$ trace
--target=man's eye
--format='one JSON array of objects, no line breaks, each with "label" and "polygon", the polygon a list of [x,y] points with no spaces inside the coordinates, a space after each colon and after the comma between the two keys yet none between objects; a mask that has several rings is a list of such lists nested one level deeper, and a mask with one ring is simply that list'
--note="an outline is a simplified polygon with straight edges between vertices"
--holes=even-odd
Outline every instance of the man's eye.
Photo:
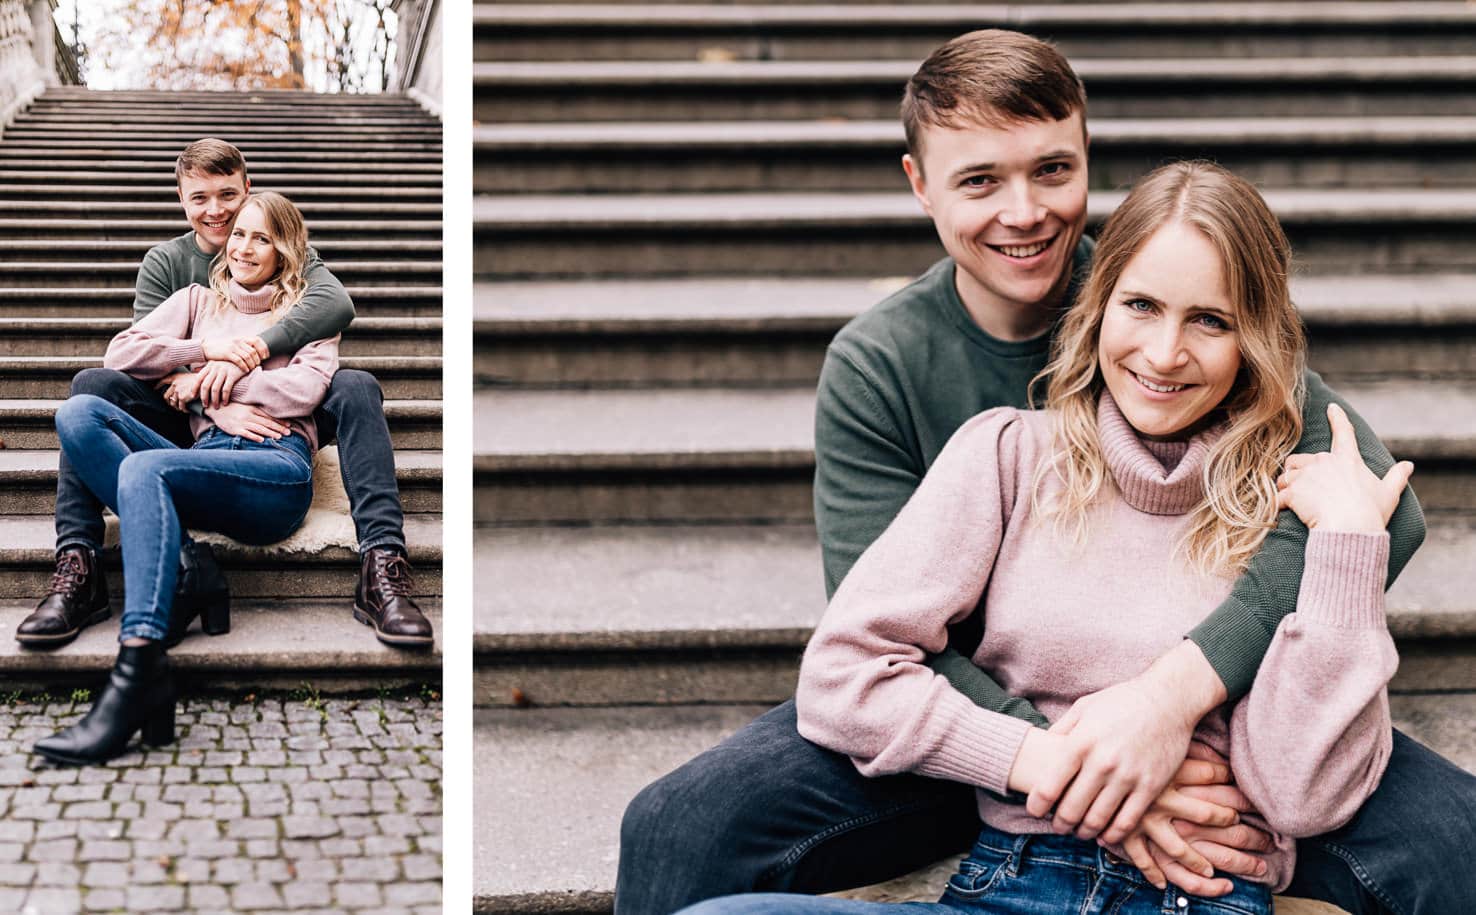
[{"label": "man's eye", "polygon": [[1071,169],[1070,164],[1063,162],[1054,162],[1043,165],[1040,170],[1040,174],[1045,177],[1060,177],[1069,173]]},{"label": "man's eye", "polygon": [[962,186],[972,189],[981,189],[990,186],[993,182],[992,176],[984,175],[975,175],[963,179]]}]

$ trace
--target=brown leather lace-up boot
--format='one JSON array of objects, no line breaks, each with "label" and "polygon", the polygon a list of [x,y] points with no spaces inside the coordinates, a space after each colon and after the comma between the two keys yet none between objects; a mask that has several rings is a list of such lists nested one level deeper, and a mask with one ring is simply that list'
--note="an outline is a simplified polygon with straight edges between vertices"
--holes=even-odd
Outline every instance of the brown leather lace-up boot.
[{"label": "brown leather lace-up boot", "polygon": [[434,641],[432,627],[412,597],[413,583],[409,564],[405,557],[392,549],[372,548],[362,557],[361,572],[355,594],[354,616],[359,622],[373,626],[380,641],[398,647],[429,647]]},{"label": "brown leather lace-up boot", "polygon": [[90,548],[75,546],[64,549],[58,554],[49,592],[32,612],[17,626],[16,639],[22,645],[29,648],[54,648],[70,642],[88,625],[107,619],[111,614],[107,585],[98,555]]}]

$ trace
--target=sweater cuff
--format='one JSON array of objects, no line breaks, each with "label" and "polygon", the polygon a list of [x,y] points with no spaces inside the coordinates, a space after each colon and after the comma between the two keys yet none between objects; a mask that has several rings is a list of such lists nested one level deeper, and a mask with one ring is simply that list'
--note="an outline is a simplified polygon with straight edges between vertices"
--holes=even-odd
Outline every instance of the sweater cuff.
[{"label": "sweater cuff", "polygon": [[242,401],[251,388],[252,382],[257,375],[259,369],[247,373],[233,386],[230,399],[232,403]]},{"label": "sweater cuff", "polygon": [[171,368],[185,366],[206,361],[203,352],[203,342],[199,340],[181,340],[168,346],[165,352],[165,357]]},{"label": "sweater cuff", "polygon": [[1302,618],[1338,628],[1382,628],[1386,625],[1385,616],[1384,586],[1388,567],[1389,535],[1382,531],[1375,533],[1310,530],[1305,550],[1305,565],[1296,613]]},{"label": "sweater cuff", "polygon": [[931,759],[919,768],[922,774],[974,785],[1002,795],[1008,793],[1008,778],[1023,741],[1033,725],[1026,721],[979,708],[959,693],[949,690],[939,697],[945,713],[936,717],[936,733],[925,735],[925,740],[937,747]]}]

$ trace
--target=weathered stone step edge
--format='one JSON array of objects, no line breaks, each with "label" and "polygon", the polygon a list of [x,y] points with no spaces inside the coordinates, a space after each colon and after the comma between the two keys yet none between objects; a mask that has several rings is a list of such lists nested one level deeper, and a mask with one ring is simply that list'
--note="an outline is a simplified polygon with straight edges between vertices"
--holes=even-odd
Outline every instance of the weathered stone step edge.
[{"label": "weathered stone step edge", "polygon": [[[251,171],[253,182],[260,190],[291,183],[320,179],[324,173],[332,174],[332,181],[344,186],[367,184],[414,185],[439,182],[441,173],[437,165],[404,163],[375,171],[360,164],[352,174],[343,173],[343,163],[291,163],[271,162],[259,167],[253,157]],[[85,168],[59,169],[56,160],[0,160],[0,181],[60,181],[65,183],[105,179],[114,185],[132,183],[154,186],[170,180],[170,160],[161,157],[157,160],[158,168],[140,168],[149,162],[94,162]]]},{"label": "weathered stone step edge", "polygon": [[[157,202],[149,200],[109,201],[99,200],[72,201],[68,200],[53,200],[40,202],[0,199],[0,214],[32,213],[42,220],[54,214],[95,213],[105,216],[123,214],[140,216],[177,214],[180,208],[177,200],[170,202]],[[298,206],[308,221],[319,220],[328,215],[349,214],[359,215],[380,212],[402,217],[422,216],[439,220],[442,210],[440,204],[429,205],[424,203],[336,201],[331,202],[313,199],[301,201]]]},{"label": "weathered stone step edge", "polygon": [[418,110],[417,102],[405,95],[390,92],[380,95],[312,92],[301,90],[273,89],[255,89],[242,91],[184,90],[105,90],[66,86],[49,87],[38,99],[45,102],[88,102],[128,105],[153,103],[163,106],[187,107],[193,104],[212,104],[227,110],[260,104],[266,110],[285,105],[303,105],[320,110],[325,107],[362,108],[379,108],[399,107]]},{"label": "weathered stone step edge", "polygon": [[[54,449],[0,449],[0,487],[19,483],[55,485],[59,452]],[[438,482],[442,479],[443,463],[440,450],[424,449],[397,449],[394,453],[397,478],[402,485],[409,482]]]},{"label": "weathered stone step edge", "polygon": [[[916,68],[916,61],[757,62],[611,61],[580,63],[552,62],[482,62],[472,63],[474,86],[614,86],[724,86],[791,85],[813,90],[824,84],[879,84],[901,88]],[[1225,83],[1269,86],[1337,83],[1360,84],[1467,82],[1476,79],[1476,56],[1400,57],[1360,58],[1298,58],[1078,59],[1072,66],[1091,92],[1109,85],[1159,84],[1168,79],[1177,92],[1192,84]]]},{"label": "weathered stone step edge", "polygon": [[[754,193],[617,195],[486,195],[473,198],[474,229],[487,232],[563,232],[576,229],[718,228],[755,230],[772,227],[881,227],[926,225],[927,218],[911,195],[893,192],[797,193]],[[1400,223],[1421,222],[1468,225],[1476,221],[1476,189],[1461,188],[1429,190],[1412,188],[1343,190],[1276,188],[1262,194],[1281,221],[1287,224],[1377,224],[1397,227]],[[1125,191],[1091,191],[1088,200],[1088,222],[1100,223],[1127,197]]]},{"label": "weathered stone step edge", "polygon": [[[405,377],[439,376],[442,371],[442,357],[438,355],[351,355],[340,358],[340,367],[390,376]],[[22,374],[33,371],[54,374],[65,372],[73,374],[86,368],[103,366],[103,356],[41,355],[16,356],[0,355],[0,375]]]},{"label": "weathered stone step edge", "polygon": [[[510,123],[473,126],[473,148],[478,152],[531,151],[664,150],[664,156],[691,150],[808,147],[901,148],[904,138],[899,122],[872,120],[838,122],[753,120],[728,122],[672,122]],[[1120,144],[1152,144],[1156,147],[1216,142],[1229,146],[1344,147],[1355,144],[1401,147],[1476,143],[1476,117],[1389,116],[1296,118],[1269,116],[1261,118],[1096,118],[1088,123],[1094,151]]]},{"label": "weathered stone step edge", "polygon": [[[626,656],[635,664],[643,653],[679,653],[797,651],[803,648],[825,608],[819,547],[812,525],[734,526],[675,526],[607,528],[478,529],[475,534],[475,590],[473,651],[478,655],[568,657],[577,664],[581,655],[596,651]],[[1469,520],[1431,519],[1425,543],[1389,591],[1389,630],[1400,640],[1476,639],[1476,572],[1466,559],[1476,553],[1476,524]],[[555,593],[544,587],[549,580],[567,583]]]},{"label": "weathered stone step edge", "polygon": [[[109,317],[0,317],[0,336],[35,334],[49,337],[68,336],[109,338],[132,324],[127,316]],[[344,333],[345,338],[360,338],[366,341],[385,336],[424,336],[428,339],[439,339],[444,328],[440,317],[357,317]],[[0,301],[30,298],[56,298],[115,299],[131,308],[133,290],[99,289],[0,289]],[[441,295],[441,287],[346,287],[353,299],[398,296],[432,297]]]},{"label": "weathered stone step edge", "polygon": [[[177,144],[161,144],[155,147],[140,147],[135,143],[125,150],[106,145],[92,146],[59,147],[51,144],[30,144],[14,148],[0,143],[0,163],[16,167],[30,167],[31,162],[43,167],[54,167],[61,162],[80,162],[87,167],[101,169],[157,164],[160,168],[170,170],[180,148]],[[255,162],[302,163],[354,170],[381,170],[398,166],[421,169],[438,167],[442,160],[440,151],[405,151],[389,155],[383,150],[357,150],[343,148],[303,149],[296,147],[268,148],[243,142],[239,148]],[[37,156],[47,157],[37,163]]]},{"label": "weathered stone step edge", "polygon": [[[153,206],[160,197],[166,198],[176,193],[174,184],[156,184],[146,188],[111,185],[88,185],[0,184],[0,206],[7,205],[21,198],[36,196],[55,202],[69,202],[69,198],[118,204],[131,203],[137,206]],[[441,199],[441,189],[438,181],[433,184],[428,180],[424,186],[392,186],[378,187],[280,185],[269,188],[301,205],[308,202],[349,202],[363,200],[390,202],[402,199]],[[120,201],[105,201],[108,197],[125,198]],[[268,185],[258,184],[260,190],[268,189]]]},{"label": "weathered stone step edge", "polygon": [[[231,633],[211,638],[196,630],[169,653],[172,666],[183,675],[207,675],[243,680],[332,671],[342,674],[417,673],[439,680],[441,664],[442,640],[441,599],[430,597],[418,601],[435,628],[436,642],[431,651],[405,651],[380,644],[371,630],[353,620],[350,603],[335,599],[241,599],[232,601]],[[41,677],[92,674],[110,669],[117,652],[118,621],[122,612],[121,602],[114,601],[112,619],[87,628],[75,642],[53,651],[23,650],[13,638],[15,628],[35,604],[0,600],[0,671],[4,671],[7,683]]]},{"label": "weathered stone step edge", "polygon": [[[531,913],[602,915],[612,909],[620,820],[627,803],[641,788],[702,752],[769,708],[762,705],[716,705],[656,708],[476,710],[473,721],[473,794],[476,806],[473,852],[474,911],[488,915],[527,915]],[[1446,695],[1407,695],[1390,697],[1395,726],[1468,770],[1476,773],[1476,744],[1471,737],[1476,720],[1476,693]]]},{"label": "weathered stone step edge", "polygon": [[[479,418],[473,434],[474,471],[481,474],[641,468],[655,470],[720,466],[804,468],[813,462],[814,391],[808,388],[789,389],[679,389],[563,391],[518,390],[480,390],[473,394],[473,413]],[[1457,382],[1396,380],[1342,384],[1338,389],[1395,453],[1408,459],[1476,459],[1476,390]]]},{"label": "weathered stone step edge", "polygon": [[676,28],[711,25],[786,28],[822,26],[849,29],[871,26],[948,25],[964,30],[986,27],[982,23],[1018,28],[1041,24],[1056,27],[1122,27],[1150,33],[1159,28],[1246,29],[1300,27],[1307,28],[1330,27],[1385,30],[1429,26],[1476,26],[1476,16],[1468,5],[1459,2],[1313,3],[1286,4],[1269,2],[1176,4],[1144,3],[1085,3],[1057,6],[1046,4],[980,4],[965,8],[941,4],[881,4],[869,5],[818,3],[811,5],[744,4],[740,6],[681,3],[667,5],[637,6],[609,3],[570,3],[566,5],[480,2],[473,5],[473,26],[532,26],[551,31],[562,27],[595,26],[609,29]]},{"label": "weathered stone step edge", "polygon": [[[582,338],[599,333],[704,333],[763,334],[833,330],[911,280],[903,276],[869,279],[806,279],[784,280],[712,278],[590,281],[478,282],[473,285],[474,332],[481,338],[565,334]],[[1476,275],[1424,274],[1415,276],[1306,276],[1292,278],[1292,292],[1304,319],[1312,326],[1441,327],[1476,323]]]}]

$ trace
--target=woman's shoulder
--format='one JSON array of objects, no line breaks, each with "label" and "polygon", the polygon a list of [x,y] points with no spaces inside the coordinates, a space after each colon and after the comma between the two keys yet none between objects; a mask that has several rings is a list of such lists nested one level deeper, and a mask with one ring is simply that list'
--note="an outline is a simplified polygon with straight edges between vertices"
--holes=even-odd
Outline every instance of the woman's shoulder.
[{"label": "woman's shoulder", "polygon": [[964,423],[952,436],[945,451],[950,449],[974,451],[985,448],[996,451],[1002,456],[1013,455],[1022,460],[1033,460],[1050,438],[1050,414],[1043,410],[1030,410],[1007,406],[1000,406],[981,412]]}]

